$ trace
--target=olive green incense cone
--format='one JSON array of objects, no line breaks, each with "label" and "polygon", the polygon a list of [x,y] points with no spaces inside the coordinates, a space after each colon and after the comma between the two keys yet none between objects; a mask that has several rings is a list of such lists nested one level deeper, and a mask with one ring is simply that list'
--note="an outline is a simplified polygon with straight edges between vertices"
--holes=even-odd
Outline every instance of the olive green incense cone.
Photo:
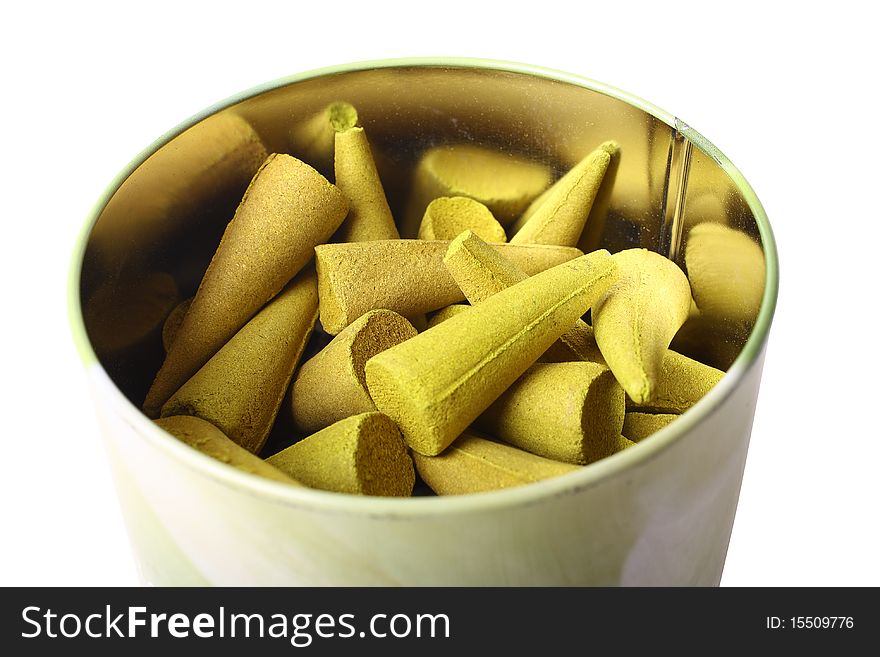
[{"label": "olive green incense cone", "polygon": [[382,186],[365,132],[361,127],[353,127],[336,133],[334,165],[335,171],[335,184],[349,200],[350,208],[347,217],[335,235],[334,240],[342,242],[354,242],[391,239],[399,239],[399,235]]},{"label": "olive green incense cone", "polygon": [[659,254],[643,249],[630,249],[612,255],[619,268],[620,275],[617,281],[594,306],[592,311],[593,327],[596,341],[608,365],[628,395],[638,404],[647,404],[655,397],[663,359],[672,338],[687,318],[691,300],[689,284],[683,272],[676,265]]},{"label": "olive green incense cone", "polygon": [[[450,242],[419,240],[385,240],[381,241],[321,245],[315,248],[319,287],[321,322],[325,331],[334,335],[369,310],[385,308],[409,318],[464,300],[464,296],[442,262]],[[544,270],[581,255],[576,248],[499,244],[494,246],[529,274]]]},{"label": "olive green incense cone", "polygon": [[476,426],[496,438],[534,454],[559,461],[577,464],[590,463],[608,454],[618,442],[624,420],[625,409],[624,392],[606,366],[590,362],[570,362],[566,363],[535,363],[504,392],[476,421]]},{"label": "olive green incense cone", "polygon": [[258,453],[269,433],[292,375],[317,319],[317,291],[313,270],[309,268],[298,276],[290,285],[251,320],[162,406],[162,416],[193,415],[211,422],[230,438],[252,453]]},{"label": "olive green incense cone", "polygon": [[315,245],[325,242],[341,223],[348,209],[346,200],[339,190],[309,166],[287,155],[275,154],[269,156],[250,184],[211,261],[167,355],[146,397],[143,410],[154,418],[164,402],[223,346],[262,306],[279,292],[312,258]]},{"label": "olive green incense cone", "polygon": [[358,116],[355,106],[341,100],[330,104],[310,117],[295,121],[289,133],[289,146],[293,154],[319,171],[326,176],[333,172],[334,151],[336,134],[356,126],[358,121]]},{"label": "olive green incense cone", "polygon": [[166,353],[168,352],[186,313],[192,301],[191,297],[182,301],[174,307],[165,320],[162,329],[162,339],[163,347]]},{"label": "olive green incense cone", "polygon": [[615,193],[615,185],[621,160],[620,145],[614,141],[607,141],[599,146],[610,155],[610,161],[604,175],[577,246],[585,252],[594,250],[602,244],[608,214],[612,199]]},{"label": "olive green incense cone", "polygon": [[97,353],[103,356],[120,353],[141,344],[160,329],[165,317],[179,300],[178,286],[170,273],[154,272],[129,280],[110,279],[97,288],[83,305],[83,317],[90,339]]},{"label": "olive green incense cone", "polygon": [[[475,305],[498,292],[528,278],[528,274],[500,252],[489,245],[472,231],[464,231],[451,242],[444,258],[444,263],[455,281],[470,302]],[[592,328],[579,318],[571,328],[559,338],[541,358],[553,362],[565,362],[575,360],[586,360],[605,364],[604,360],[595,342]]]},{"label": "olive green incense cone", "polygon": [[750,324],[757,318],[764,290],[765,280],[765,264],[762,248],[745,233],[717,223],[702,223],[693,227],[688,234],[685,252],[685,262],[695,302],[700,311],[708,320],[725,320]]},{"label": "olive green incense cone", "polygon": [[471,144],[438,145],[426,151],[415,169],[410,196],[404,216],[401,233],[405,237],[415,237],[427,206],[435,198],[447,196],[463,196],[472,198],[486,205],[500,224],[506,226],[515,220],[539,194],[551,184],[552,172],[548,166],[508,153]]},{"label": "olive green incense cone", "polygon": [[378,409],[397,422],[410,448],[426,455],[436,455],[445,448],[496,399],[569,327],[612,285],[617,275],[615,263],[606,251],[597,251],[542,272],[496,294],[477,305],[396,346],[376,355],[367,362],[366,374],[368,389]]},{"label": "olive green incense cone", "polygon": [[433,491],[440,495],[453,495],[475,493],[518,486],[562,475],[577,470],[577,466],[546,459],[512,447],[494,442],[466,431],[439,456],[429,456],[413,453],[415,464],[420,476]]},{"label": "olive green incense cone", "polygon": [[679,414],[684,412],[695,404],[724,377],[724,372],[687,357],[672,350],[667,350],[663,357],[662,363],[653,398],[649,402],[639,403],[627,398],[627,407],[657,413],[666,413]]},{"label": "olive green incense cone", "polygon": [[517,244],[526,244],[533,243],[566,246],[577,246],[594,201],[611,158],[609,152],[604,148],[599,148],[592,152],[554,184],[533,212],[527,214],[527,219],[522,219],[513,225],[511,230],[515,232],[510,241]]},{"label": "olive green incense cone", "polygon": [[415,477],[413,463],[397,427],[388,417],[376,412],[369,412],[346,418],[298,442],[268,458],[267,462],[309,487],[342,493],[383,496],[408,496],[412,494]]},{"label": "olive green incense cone", "polygon": [[451,317],[469,309],[471,306],[467,304],[453,304],[441,309],[432,314],[427,323],[427,328],[431,328]]},{"label": "olive green incense cone", "polygon": [[426,209],[418,234],[419,239],[430,240],[452,240],[463,231],[469,229],[488,242],[500,243],[508,241],[504,229],[495,219],[487,207],[481,203],[466,197],[443,197],[432,200]]},{"label": "olive green incense cone", "polygon": [[212,424],[197,417],[189,416],[172,416],[155,420],[156,424],[183,442],[209,456],[240,470],[269,479],[297,486],[301,485],[276,468],[241,447],[231,440]]},{"label": "olive green incense cone", "polygon": [[675,414],[655,414],[636,412],[627,412],[623,424],[622,435],[633,442],[639,442],[644,439],[663,428],[679,416]]},{"label": "olive green incense cone", "polygon": [[368,312],[344,329],[321,351],[302,365],[291,388],[291,405],[294,424],[297,430],[306,433],[312,433],[350,416],[377,410],[367,390],[364,369],[366,362],[374,355],[416,335],[417,331],[406,319],[392,311],[380,309]]}]

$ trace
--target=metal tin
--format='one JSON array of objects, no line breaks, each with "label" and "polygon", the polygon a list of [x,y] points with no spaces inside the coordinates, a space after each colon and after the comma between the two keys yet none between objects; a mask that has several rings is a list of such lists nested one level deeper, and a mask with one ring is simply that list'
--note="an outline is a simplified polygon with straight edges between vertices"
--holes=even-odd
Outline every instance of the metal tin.
[{"label": "metal tin", "polygon": [[[714,146],[675,117],[634,96],[581,77],[518,64],[468,59],[409,59],[355,64],[313,71],[268,83],[208,108],[160,138],[124,169],[97,203],[76,243],[69,282],[69,309],[75,341],[91,382],[126,522],[144,581],[152,584],[393,585],[716,585],[720,580],[739,495],[767,340],[777,298],[778,274],[775,242],[763,208],[746,180]],[[617,138],[623,152],[615,190],[597,205],[606,227],[599,239],[613,249],[633,245],[651,246],[679,260],[691,224],[698,219],[724,223],[753,236],[763,248],[766,281],[757,317],[719,336],[708,329],[700,338],[712,358],[733,360],[723,381],[678,420],[637,446],[564,476],[518,488],[461,497],[365,498],[290,487],[243,473],[190,449],[154,425],[119,388],[137,388],[119,380],[120,367],[144,365],[97,355],[83,322],[82,301],[90,288],[128,268],[155,262],[173,240],[130,236],[138,257],[125,255],[126,244],[115,245],[123,257],[95,264],[95,228],[100,219],[109,225],[108,203],[146,175],[144,163],[161,147],[174,148],[178,135],[217,112],[232,111],[249,120],[271,150],[284,150],[289,122],[335,99],[353,102],[378,149],[389,151],[388,175],[405,170],[421,146],[457,139],[493,144],[539,157],[563,170],[600,140]]]}]

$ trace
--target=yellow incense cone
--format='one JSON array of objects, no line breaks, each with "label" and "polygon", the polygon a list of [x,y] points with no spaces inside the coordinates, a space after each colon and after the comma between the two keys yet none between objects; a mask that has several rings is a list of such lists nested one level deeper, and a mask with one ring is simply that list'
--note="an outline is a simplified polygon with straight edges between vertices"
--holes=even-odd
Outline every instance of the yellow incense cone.
[{"label": "yellow incense cone", "polygon": [[616,193],[615,188],[621,160],[620,145],[614,141],[607,141],[599,146],[610,155],[610,161],[604,175],[577,246],[585,253],[599,248],[602,244],[608,215],[612,199]]},{"label": "yellow incense cone", "polygon": [[404,237],[412,237],[416,235],[427,205],[435,198],[446,196],[467,196],[486,205],[498,222],[506,226],[515,220],[539,194],[550,185],[552,174],[548,166],[508,153],[471,144],[438,145],[426,151],[415,169],[410,197],[404,215],[401,233]]},{"label": "yellow incense cone", "polygon": [[[315,248],[319,287],[322,327],[330,334],[336,334],[356,319],[370,310],[382,308],[392,310],[408,318],[462,301],[465,297],[444,266],[443,257],[450,243],[445,241],[407,240],[385,240],[381,241],[322,245]],[[580,251],[570,248],[500,244],[494,246],[531,275],[581,255]]]},{"label": "yellow incense cone", "polygon": [[504,392],[476,421],[476,426],[494,437],[519,448],[540,456],[574,464],[586,464],[608,455],[617,443],[623,426],[625,410],[624,392],[606,366],[588,362],[571,362],[567,363],[537,363],[531,367]]},{"label": "yellow incense cone", "polygon": [[604,293],[617,277],[616,267],[607,251],[597,251],[549,269],[496,294],[488,299],[416,336],[371,358],[366,365],[367,386],[377,408],[396,421],[411,449],[427,455],[437,455],[496,399],[579,317]]},{"label": "yellow incense cone", "polygon": [[636,412],[627,412],[623,424],[622,435],[628,439],[635,442],[639,442],[663,428],[679,416],[675,414],[655,414]]},{"label": "yellow incense cone", "polygon": [[212,424],[197,417],[189,416],[172,416],[155,420],[156,424],[183,442],[209,456],[245,472],[296,486],[300,484],[276,468],[241,447],[231,440]]},{"label": "yellow incense cone", "polygon": [[326,176],[333,172],[333,165],[335,142],[335,135],[339,132],[355,127],[358,121],[358,115],[355,107],[349,103],[342,101],[332,103],[310,117],[295,121],[289,133],[290,152]]},{"label": "yellow incense cone", "polygon": [[143,410],[154,418],[164,402],[236,333],[262,306],[279,292],[312,258],[315,245],[326,241],[338,227],[347,212],[347,201],[339,191],[312,168],[290,156],[276,154],[269,157],[253,179],[225,233],[178,331],[176,338],[146,397]]},{"label": "yellow incense cone", "polygon": [[[102,215],[90,234],[89,250],[104,266],[106,271],[114,275],[133,261],[139,263],[152,245],[167,245],[178,234],[196,224],[204,226],[206,208],[211,208],[207,219],[214,219],[213,210],[218,204],[222,208],[238,199],[267,156],[267,151],[260,137],[246,120],[227,109],[203,120],[176,137],[150,157],[122,185],[110,200]],[[219,220],[228,220],[228,214]]]},{"label": "yellow incense cone", "polygon": [[292,375],[317,319],[317,291],[314,272],[310,268],[301,274],[279,295],[253,318],[162,406],[162,416],[194,415],[211,422],[230,438],[250,452],[259,453],[269,433]]},{"label": "yellow incense cone", "polygon": [[[528,274],[497,250],[493,248],[471,231],[465,231],[451,242],[443,260],[449,272],[471,304],[476,304],[498,292],[528,278]],[[571,328],[559,338],[542,357],[542,361],[563,362],[577,360],[586,360],[604,364],[604,359],[595,342],[592,328],[579,318]]]},{"label": "yellow incense cone", "polygon": [[309,487],[348,494],[387,496],[408,496],[412,494],[415,477],[413,463],[398,429],[390,419],[380,413],[370,412],[346,418],[298,442],[268,458],[267,462]]},{"label": "yellow incense cone", "polygon": [[427,328],[429,329],[447,319],[469,309],[471,306],[467,304],[452,304],[433,313],[427,323]]},{"label": "yellow incense cone", "polygon": [[495,219],[487,207],[478,201],[465,197],[442,197],[432,200],[426,209],[418,234],[419,239],[428,240],[452,240],[464,230],[471,230],[486,241],[498,243],[506,242],[507,238],[503,227]]},{"label": "yellow incense cone", "polygon": [[725,320],[750,324],[754,322],[760,308],[765,282],[765,264],[762,248],[745,233],[717,223],[702,223],[693,227],[688,235],[685,253],[685,262],[695,302],[701,313],[711,320]]},{"label": "yellow incense cone", "polygon": [[162,329],[162,341],[164,350],[167,354],[188,309],[192,301],[192,296],[182,301],[174,307],[165,320]]},{"label": "yellow incense cone", "polygon": [[672,350],[667,350],[664,355],[653,398],[649,401],[640,404],[631,399],[627,399],[627,408],[636,408],[656,413],[667,413],[680,414],[689,409],[717,384],[723,376],[724,372],[687,357]]},{"label": "yellow incense cone", "polygon": [[141,344],[160,329],[165,317],[179,300],[178,287],[173,277],[168,273],[154,272],[129,280],[123,281],[112,279],[99,286],[86,301],[83,307],[83,317],[89,337],[97,353],[102,356],[120,353]]},{"label": "yellow incense cone", "polygon": [[612,257],[619,266],[620,278],[596,304],[592,311],[593,327],[596,341],[608,365],[628,395],[638,404],[649,403],[655,396],[663,359],[672,338],[687,318],[691,300],[689,284],[684,274],[676,265],[659,254],[643,249],[631,249],[617,253]]},{"label": "yellow incense cone", "polygon": [[523,244],[533,243],[566,246],[577,246],[594,201],[611,158],[608,150],[600,147],[588,155],[551,187],[532,212],[526,211],[525,218],[518,221],[511,228],[514,233],[510,243]]},{"label": "yellow incense cone", "polygon": [[321,351],[302,365],[291,387],[291,404],[293,421],[297,430],[306,433],[312,433],[350,416],[377,410],[367,390],[364,369],[366,362],[376,354],[416,335],[417,331],[405,318],[390,310],[374,310],[365,314],[342,331]]},{"label": "yellow incense cone", "polygon": [[414,452],[413,457],[419,475],[434,492],[440,495],[453,495],[475,493],[518,486],[562,475],[580,469],[576,466],[551,460],[465,432],[439,456],[425,456]]},{"label": "yellow incense cone", "polygon": [[335,171],[335,184],[349,200],[350,207],[348,216],[334,236],[334,240],[342,242],[354,242],[391,239],[399,239],[399,235],[382,186],[365,132],[361,127],[353,127],[336,133],[334,165]]}]

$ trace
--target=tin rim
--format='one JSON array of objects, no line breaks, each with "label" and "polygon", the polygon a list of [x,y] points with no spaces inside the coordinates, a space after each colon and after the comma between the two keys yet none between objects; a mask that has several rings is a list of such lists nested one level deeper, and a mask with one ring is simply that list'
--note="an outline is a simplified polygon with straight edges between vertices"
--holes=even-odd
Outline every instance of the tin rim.
[{"label": "tin rim", "polygon": [[[107,380],[111,398],[96,403],[110,402],[115,411],[144,438],[195,472],[275,504],[358,515],[406,517],[484,511],[538,503],[548,499],[580,492],[654,459],[712,414],[740,383],[757,362],[767,342],[778,296],[778,254],[771,226],[757,195],[736,167],[712,143],[675,116],[638,97],[595,80],[542,67],[498,60],[441,57],[392,59],[345,64],[303,72],[261,84],[212,105],[177,125],[143,150],[115,177],[93,206],[76,240],[68,280],[68,313],[74,342],[85,368],[94,368]],[[123,395],[100,364],[86,333],[80,300],[80,278],[87,241],[93,227],[111,197],[134,170],[163,145],[203,119],[234,104],[284,86],[324,76],[382,68],[404,67],[481,69],[523,74],[575,85],[621,100],[651,115],[679,131],[727,173],[753,213],[759,231],[765,258],[765,287],[757,320],[740,354],[717,385],[674,422],[652,435],[651,440],[559,477],[513,488],[467,495],[407,498],[364,497],[290,486],[240,471],[194,450],[158,427]]]}]

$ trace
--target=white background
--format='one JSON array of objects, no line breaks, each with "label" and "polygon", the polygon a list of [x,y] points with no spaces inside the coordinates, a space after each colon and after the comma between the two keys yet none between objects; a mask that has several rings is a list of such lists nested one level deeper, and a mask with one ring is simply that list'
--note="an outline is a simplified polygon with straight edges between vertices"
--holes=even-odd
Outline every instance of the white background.
[{"label": "white background", "polygon": [[130,3],[15,3],[0,20],[2,215],[2,405],[0,585],[122,585],[138,583],[85,381],[69,335],[65,303],[67,267],[75,236],[93,203],[118,170],[160,134],[213,102],[262,82],[304,70],[357,60],[420,55],[457,55],[522,61],[572,72],[628,90],[672,112],[708,137],[739,167],[760,196],[775,230],[781,258],[781,286],[738,513],[722,583],[726,585],[880,585],[880,432],[877,421],[878,359],[877,302],[880,259],[877,77],[880,50],[867,3],[799,3],[737,2],[714,3],[460,2],[336,2],[323,3]]}]

